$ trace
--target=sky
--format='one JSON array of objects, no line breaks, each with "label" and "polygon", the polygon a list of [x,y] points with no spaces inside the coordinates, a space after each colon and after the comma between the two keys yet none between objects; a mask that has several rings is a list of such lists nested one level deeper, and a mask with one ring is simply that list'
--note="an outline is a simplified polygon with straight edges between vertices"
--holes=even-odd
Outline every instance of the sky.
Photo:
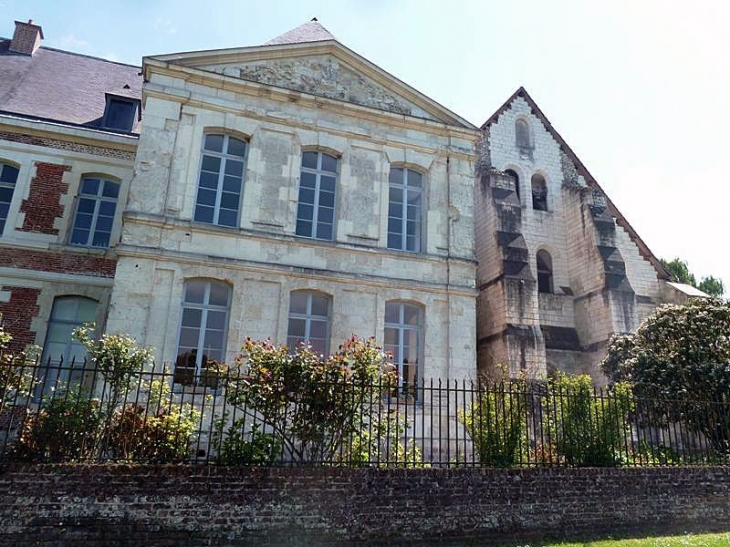
[{"label": "sky", "polygon": [[698,278],[710,275],[722,278],[730,294],[730,220],[730,184],[723,175],[730,139],[730,2],[701,0],[690,2],[658,0],[520,0],[444,1],[416,0],[262,1],[238,0],[127,0],[120,2],[73,0],[0,0],[0,36],[11,37],[15,21],[32,19],[44,29],[44,45],[139,65],[144,55],[260,44],[316,16],[340,42],[475,124],[480,125],[522,84],[653,252],[660,258],[682,257]]}]

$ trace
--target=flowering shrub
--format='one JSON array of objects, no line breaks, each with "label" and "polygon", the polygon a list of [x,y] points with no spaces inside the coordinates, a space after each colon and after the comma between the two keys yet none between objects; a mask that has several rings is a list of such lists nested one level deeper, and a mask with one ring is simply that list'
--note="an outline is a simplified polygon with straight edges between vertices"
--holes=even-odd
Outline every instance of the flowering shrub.
[{"label": "flowering shrub", "polygon": [[336,353],[326,359],[316,353],[308,345],[301,345],[292,351],[285,346],[277,346],[268,341],[261,342],[247,339],[243,347],[243,357],[238,363],[238,375],[230,379],[226,394],[227,401],[270,427],[283,446],[285,454],[295,462],[314,462],[331,461],[338,454],[347,459],[351,454],[351,440],[357,438],[376,421],[381,399],[391,390],[395,382],[395,376],[387,354],[370,339],[364,340],[354,336],[341,345]]},{"label": "flowering shrub", "polygon": [[282,450],[282,443],[277,436],[264,432],[260,423],[253,424],[247,433],[246,428],[246,418],[237,419],[226,429],[226,416],[216,420],[213,438],[213,445],[217,447],[219,463],[226,465],[274,465],[281,456]]},{"label": "flowering shrub", "polygon": [[7,405],[14,404],[20,399],[29,395],[32,388],[33,380],[32,366],[38,356],[37,351],[34,347],[30,351],[12,353],[3,351],[12,340],[12,336],[4,330],[0,323],[0,411]]}]

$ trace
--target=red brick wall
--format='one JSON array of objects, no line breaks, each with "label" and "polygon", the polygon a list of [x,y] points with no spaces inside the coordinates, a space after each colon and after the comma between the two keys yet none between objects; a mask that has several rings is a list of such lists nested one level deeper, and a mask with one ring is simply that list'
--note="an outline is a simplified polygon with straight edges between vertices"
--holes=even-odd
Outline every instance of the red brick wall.
[{"label": "red brick wall", "polygon": [[61,273],[92,275],[103,277],[114,277],[116,266],[116,261],[112,259],[69,252],[59,252],[0,247],[0,265],[22,269]]},{"label": "red brick wall", "polygon": [[13,350],[23,350],[27,346],[35,343],[35,332],[30,327],[32,319],[39,313],[37,302],[41,289],[32,288],[3,286],[1,290],[10,292],[11,296],[9,302],[0,302],[0,312],[4,329],[14,337],[9,346]]},{"label": "red brick wall", "polygon": [[58,229],[54,228],[54,219],[62,217],[65,207],[59,203],[61,196],[68,192],[68,184],[63,182],[63,174],[71,170],[71,166],[36,162],[36,176],[31,180],[28,198],[21,203],[20,211],[25,213],[24,223],[20,230],[24,231],[58,235]]}]

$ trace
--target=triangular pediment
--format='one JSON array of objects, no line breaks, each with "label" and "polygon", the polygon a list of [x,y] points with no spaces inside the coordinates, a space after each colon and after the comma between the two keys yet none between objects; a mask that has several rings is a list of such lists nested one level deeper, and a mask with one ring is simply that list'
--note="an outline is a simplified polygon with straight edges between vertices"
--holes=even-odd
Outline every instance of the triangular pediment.
[{"label": "triangular pediment", "polygon": [[390,113],[424,119],[475,130],[473,125],[350,50],[335,40],[319,40],[312,42],[277,44],[226,50],[207,51],[156,56],[151,59],[188,67],[200,71],[217,74],[243,81],[295,91]]}]

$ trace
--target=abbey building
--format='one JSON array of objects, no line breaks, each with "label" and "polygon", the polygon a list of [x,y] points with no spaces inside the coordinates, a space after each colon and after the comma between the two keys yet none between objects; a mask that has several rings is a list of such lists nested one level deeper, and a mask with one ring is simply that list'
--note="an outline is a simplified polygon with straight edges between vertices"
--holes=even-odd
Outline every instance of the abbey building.
[{"label": "abbey building", "polygon": [[522,88],[479,128],[344,46],[315,19],[260,46],[144,57],[140,68],[41,46],[44,30],[32,22],[17,22],[14,37],[0,41],[0,313],[17,346],[42,345],[45,360],[81,358],[84,353],[70,335],[74,327],[93,319],[102,331],[125,331],[155,349],[156,362],[174,368],[176,384],[195,385],[209,367],[234,360],[245,337],[266,338],[292,345],[306,340],[325,355],[351,334],[374,337],[391,351],[403,382],[426,378],[471,378],[501,362],[539,377],[554,369],[589,372],[602,381],[597,367],[611,333],[630,331],[659,303],[687,299],[687,288],[669,282],[669,275]]}]

